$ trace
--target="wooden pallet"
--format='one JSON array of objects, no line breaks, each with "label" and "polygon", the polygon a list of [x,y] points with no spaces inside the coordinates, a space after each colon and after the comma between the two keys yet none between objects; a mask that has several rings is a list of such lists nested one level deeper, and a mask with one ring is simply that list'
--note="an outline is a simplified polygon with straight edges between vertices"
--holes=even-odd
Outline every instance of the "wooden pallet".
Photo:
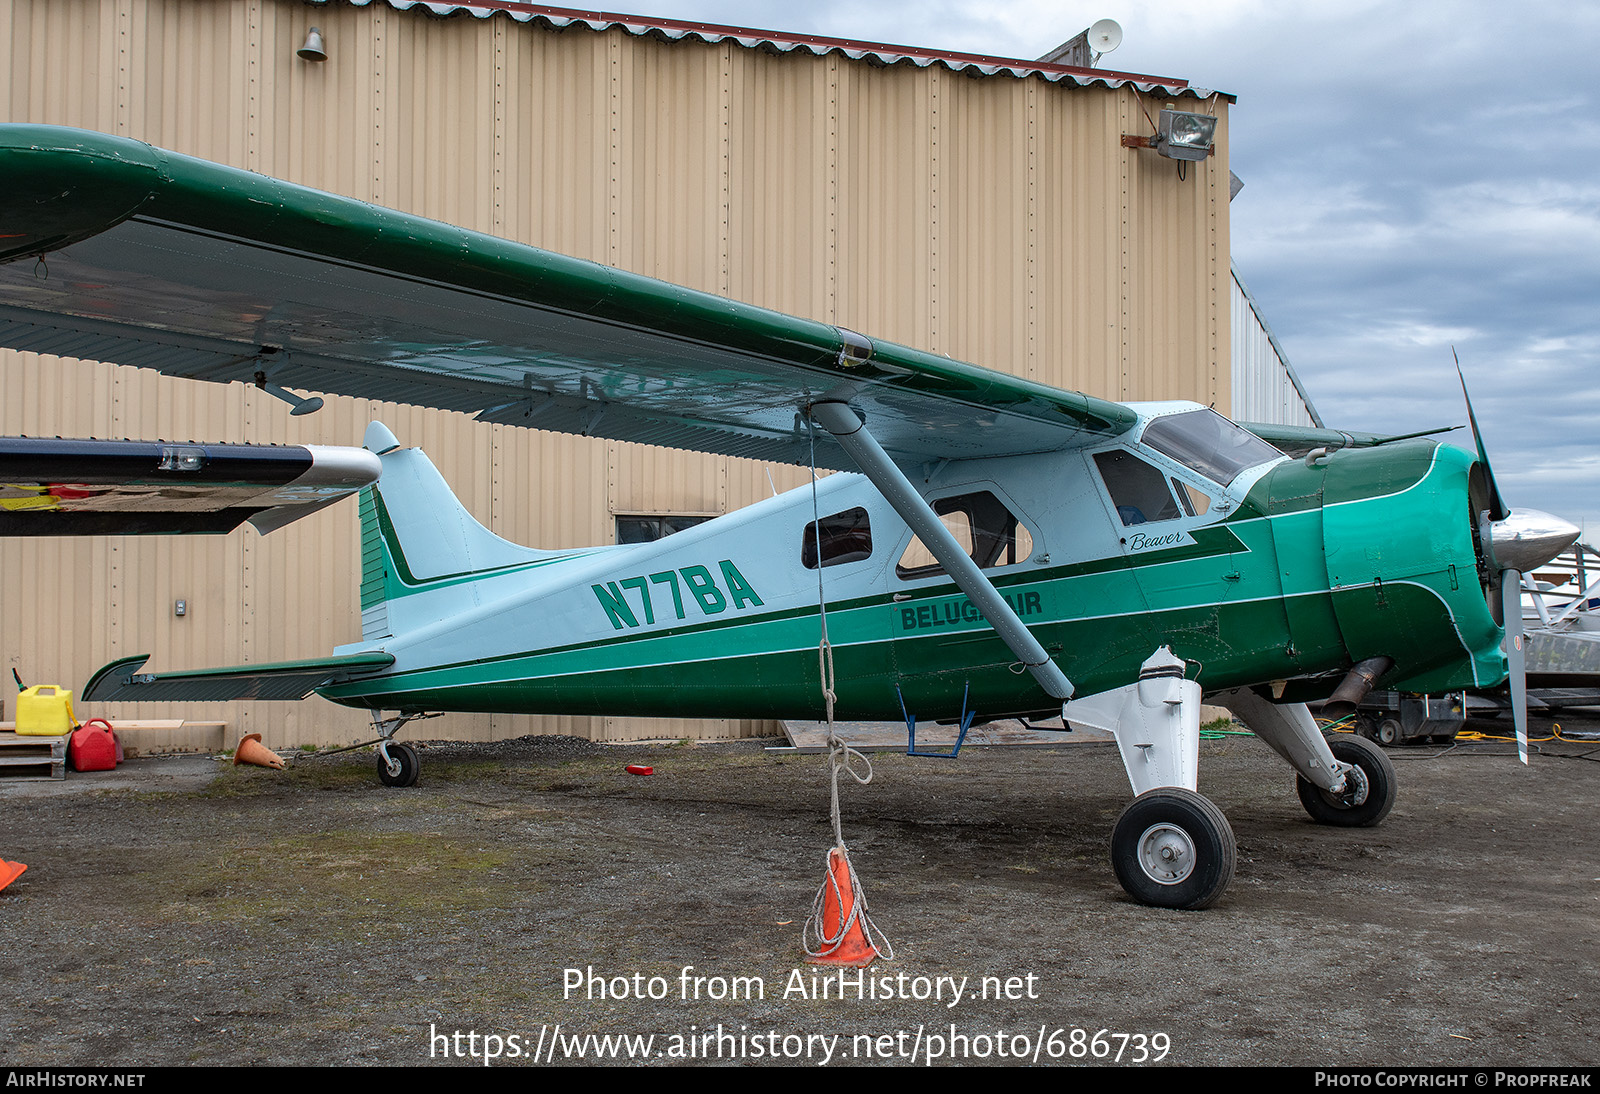
[{"label": "wooden pallet", "polygon": [[52,736],[21,735],[14,732],[0,732],[0,779],[64,779],[66,767],[66,748],[70,735]]}]

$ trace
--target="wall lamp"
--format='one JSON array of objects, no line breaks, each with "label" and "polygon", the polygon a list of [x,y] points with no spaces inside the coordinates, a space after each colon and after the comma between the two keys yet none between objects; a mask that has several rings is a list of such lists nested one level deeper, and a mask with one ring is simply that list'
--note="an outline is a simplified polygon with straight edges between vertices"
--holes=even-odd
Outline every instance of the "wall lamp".
[{"label": "wall lamp", "polygon": [[310,29],[303,45],[295,52],[300,59],[310,62],[323,62],[327,60],[323,35],[318,27],[313,26]]},{"label": "wall lamp", "polygon": [[1182,161],[1200,161],[1214,154],[1217,118],[1209,114],[1161,109],[1156,136],[1123,135],[1120,143],[1125,147],[1151,147],[1166,158]]}]

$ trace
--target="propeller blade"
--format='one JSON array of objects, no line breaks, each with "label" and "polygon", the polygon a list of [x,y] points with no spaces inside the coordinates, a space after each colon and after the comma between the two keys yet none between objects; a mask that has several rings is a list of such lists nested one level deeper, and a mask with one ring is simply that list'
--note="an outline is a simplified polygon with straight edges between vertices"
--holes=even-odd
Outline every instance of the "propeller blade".
[{"label": "propeller blade", "polygon": [[1504,503],[1499,492],[1475,416],[1458,356],[1452,346],[1452,352],[1460,379],[1480,462],[1484,469],[1489,496],[1490,520],[1497,522],[1503,520],[1510,515],[1510,510]]},{"label": "propeller blade", "polygon": [[1519,759],[1524,765],[1528,765],[1527,696],[1525,658],[1521,595],[1522,574],[1513,568],[1501,571],[1502,611],[1504,618],[1508,664],[1508,681],[1511,693]]}]

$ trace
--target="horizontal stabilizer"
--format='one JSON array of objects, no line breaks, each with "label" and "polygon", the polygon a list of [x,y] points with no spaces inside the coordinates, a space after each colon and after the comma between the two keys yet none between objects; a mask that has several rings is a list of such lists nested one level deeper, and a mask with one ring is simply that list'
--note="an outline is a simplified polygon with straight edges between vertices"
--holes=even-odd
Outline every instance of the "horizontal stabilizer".
[{"label": "horizontal stabilizer", "polygon": [[353,654],[304,660],[155,674],[138,672],[150,655],[142,653],[114,661],[97,671],[82,689],[82,702],[172,701],[301,700],[318,688],[377,671],[393,664],[394,655],[380,651]]},{"label": "horizontal stabilizer", "polygon": [[176,443],[154,441],[5,437],[0,438],[0,536],[49,536],[228,533],[248,519],[265,534],[374,483],[382,468],[376,455],[354,447]]}]

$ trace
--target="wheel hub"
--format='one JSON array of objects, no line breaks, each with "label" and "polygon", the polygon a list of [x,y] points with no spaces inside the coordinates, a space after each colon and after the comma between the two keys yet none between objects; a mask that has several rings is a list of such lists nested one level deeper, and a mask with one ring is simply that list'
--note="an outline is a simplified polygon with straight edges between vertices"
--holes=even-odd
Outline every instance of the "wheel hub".
[{"label": "wheel hub", "polygon": [[1344,789],[1339,793],[1329,796],[1332,803],[1343,808],[1354,808],[1366,803],[1370,790],[1370,782],[1365,772],[1357,765],[1352,764],[1344,771],[1345,781]]},{"label": "wheel hub", "polygon": [[1195,868],[1196,854],[1194,843],[1184,830],[1172,824],[1162,823],[1147,828],[1139,839],[1137,857],[1142,870],[1151,880],[1163,885],[1178,885],[1188,878]]}]

